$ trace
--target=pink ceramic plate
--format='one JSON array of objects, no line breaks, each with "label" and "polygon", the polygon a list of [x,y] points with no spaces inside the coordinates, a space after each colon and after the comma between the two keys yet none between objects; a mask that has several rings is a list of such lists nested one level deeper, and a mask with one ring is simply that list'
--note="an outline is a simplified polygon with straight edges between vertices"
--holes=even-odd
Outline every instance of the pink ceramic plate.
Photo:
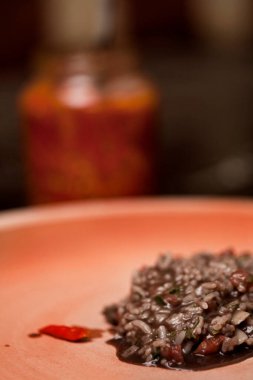
[{"label": "pink ceramic plate", "polygon": [[249,201],[196,200],[140,200],[74,204],[74,205],[41,208],[2,214],[0,218],[0,298],[1,302],[0,321],[0,380],[49,380],[130,379],[135,380],[158,379],[226,379],[252,379],[253,359],[226,367],[199,372],[174,371],[157,368],[148,368],[124,363],[117,359],[114,348],[105,342],[112,336],[106,331],[102,337],[89,343],[74,344],[44,336],[35,339],[29,338],[28,334],[47,324],[75,324],[104,329],[108,327],[101,313],[101,309],[106,305],[118,300],[127,294],[131,276],[134,270],[144,264],[152,264],[160,252],[168,250],[187,255],[194,251],[203,249],[218,250],[229,247],[253,250],[253,204]]}]

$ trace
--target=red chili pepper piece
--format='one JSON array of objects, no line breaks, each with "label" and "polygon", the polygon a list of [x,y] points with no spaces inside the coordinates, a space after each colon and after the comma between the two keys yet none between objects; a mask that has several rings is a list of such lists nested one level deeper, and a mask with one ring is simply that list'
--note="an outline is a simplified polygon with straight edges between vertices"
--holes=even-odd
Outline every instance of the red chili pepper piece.
[{"label": "red chili pepper piece", "polygon": [[65,340],[73,342],[79,341],[85,338],[89,338],[89,331],[87,328],[83,327],[74,326],[54,325],[49,325],[39,329],[39,333],[49,335],[56,338]]},{"label": "red chili pepper piece", "polygon": [[194,352],[195,354],[206,355],[212,354],[217,352],[219,349],[222,343],[225,338],[223,335],[219,335],[203,340]]},{"label": "red chili pepper piece", "polygon": [[184,359],[181,346],[179,345],[168,345],[161,348],[161,355],[168,360],[172,360],[178,364],[182,364],[184,361]]}]

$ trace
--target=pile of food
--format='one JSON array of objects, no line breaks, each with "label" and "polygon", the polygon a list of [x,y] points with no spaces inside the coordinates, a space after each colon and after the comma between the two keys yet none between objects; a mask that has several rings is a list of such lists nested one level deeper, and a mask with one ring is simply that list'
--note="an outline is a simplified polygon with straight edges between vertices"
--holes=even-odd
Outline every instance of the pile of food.
[{"label": "pile of food", "polygon": [[226,358],[233,357],[243,349],[246,353],[253,353],[253,257],[248,253],[237,255],[231,249],[218,254],[204,253],[197,254],[189,258],[174,258],[169,255],[161,255],[155,265],[143,267],[135,274],[132,281],[130,295],[122,301],[105,308],[104,313],[109,323],[115,326],[115,341],[119,342],[120,352],[120,357],[125,360],[151,365],[167,367],[191,367],[192,363],[201,363],[202,357],[207,364],[206,358],[211,357],[220,358],[222,362]]}]

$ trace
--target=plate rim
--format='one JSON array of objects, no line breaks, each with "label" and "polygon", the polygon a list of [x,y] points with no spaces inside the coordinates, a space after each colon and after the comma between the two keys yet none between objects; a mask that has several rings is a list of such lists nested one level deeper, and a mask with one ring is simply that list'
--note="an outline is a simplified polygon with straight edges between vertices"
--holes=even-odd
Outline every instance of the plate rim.
[{"label": "plate rim", "polygon": [[8,230],[31,226],[57,222],[64,222],[86,218],[109,217],[114,216],[139,214],[143,215],[151,214],[157,212],[165,214],[169,212],[179,213],[196,213],[201,214],[222,212],[223,213],[238,213],[248,215],[253,215],[253,200],[249,198],[243,198],[199,197],[135,197],[131,198],[125,198],[102,200],[92,200],[64,203],[46,205],[30,206],[23,208],[4,211],[0,213],[0,231]]}]

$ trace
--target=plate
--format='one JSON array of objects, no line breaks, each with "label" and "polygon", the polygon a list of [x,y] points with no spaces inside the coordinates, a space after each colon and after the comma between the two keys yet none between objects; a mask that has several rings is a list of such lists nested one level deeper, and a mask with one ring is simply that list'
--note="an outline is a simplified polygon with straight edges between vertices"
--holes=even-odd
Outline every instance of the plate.
[{"label": "plate", "polygon": [[[116,356],[114,347],[106,343],[111,337],[101,311],[104,306],[121,299],[128,293],[131,276],[135,270],[144,264],[152,264],[161,252],[170,251],[176,254],[189,255],[193,252],[201,250],[218,250],[231,247],[241,250],[248,249],[253,250],[253,202],[236,200],[188,199],[135,199],[101,202],[91,202],[45,207],[2,213],[0,220],[0,298],[1,302],[0,323],[0,380],[54,380],[59,379],[78,380],[161,379],[211,379],[252,379],[253,359],[229,366],[200,372],[186,372],[136,366],[119,361]],[[43,325],[54,324],[82,325],[106,330],[102,337],[88,343],[71,343],[44,336],[35,339],[28,336]]]}]

